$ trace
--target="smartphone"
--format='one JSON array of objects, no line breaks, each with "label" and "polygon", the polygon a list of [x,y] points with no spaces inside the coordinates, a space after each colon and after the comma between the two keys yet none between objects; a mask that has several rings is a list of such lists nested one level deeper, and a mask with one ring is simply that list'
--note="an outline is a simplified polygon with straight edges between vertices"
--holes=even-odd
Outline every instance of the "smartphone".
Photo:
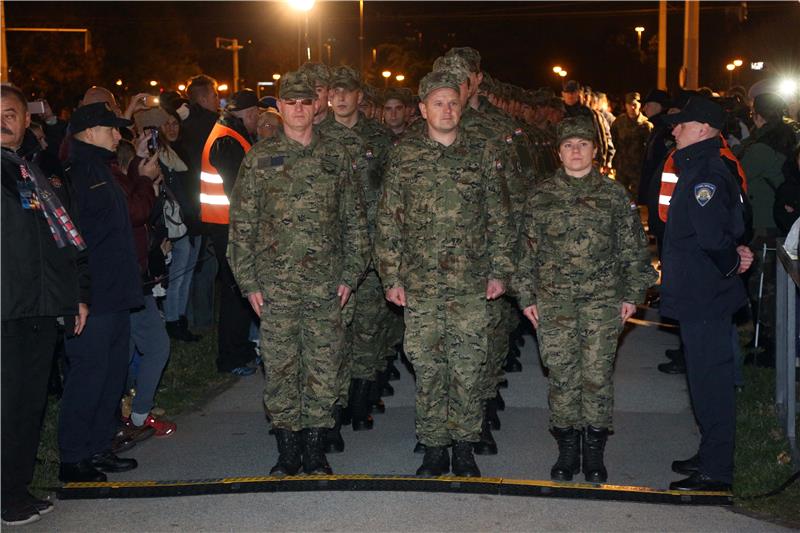
[{"label": "smartphone", "polygon": [[32,114],[45,114],[45,101],[41,100],[35,100],[37,101],[32,101],[28,103],[28,112]]},{"label": "smartphone", "polygon": [[159,97],[150,95],[146,95],[148,96],[143,97],[144,105],[147,107],[155,107],[159,106],[160,102]]},{"label": "smartphone", "polygon": [[145,130],[148,136],[147,141],[147,147],[148,151],[151,156],[155,154],[158,150],[159,145],[158,141],[159,135],[159,129],[150,127]]}]

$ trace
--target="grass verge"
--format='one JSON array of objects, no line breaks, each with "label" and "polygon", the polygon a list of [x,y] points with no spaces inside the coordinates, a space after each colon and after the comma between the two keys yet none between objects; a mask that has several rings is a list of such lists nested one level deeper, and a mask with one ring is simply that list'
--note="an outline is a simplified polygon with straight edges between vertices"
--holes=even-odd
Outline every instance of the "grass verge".
[{"label": "grass verge", "polygon": [[746,366],[744,370],[746,387],[737,395],[737,436],[735,461],[736,467],[734,490],[736,506],[749,514],[766,519],[777,520],[793,527],[800,527],[800,481],[795,482],[779,494],[768,498],[747,499],[752,496],[769,492],[788,479],[799,466],[789,464],[789,443],[777,420],[774,403],[775,369]]},{"label": "grass verge", "polygon": [[[221,374],[217,372],[215,362],[217,350],[216,327],[204,333],[200,341],[193,343],[171,341],[171,354],[155,399],[156,405],[166,411],[166,417],[170,418],[199,406],[234,382],[236,378],[229,374]],[[40,496],[46,494],[59,485],[58,476],[59,459],[57,437],[57,428],[59,400],[56,396],[50,396],[42,427],[42,434],[32,486],[32,490]]]}]

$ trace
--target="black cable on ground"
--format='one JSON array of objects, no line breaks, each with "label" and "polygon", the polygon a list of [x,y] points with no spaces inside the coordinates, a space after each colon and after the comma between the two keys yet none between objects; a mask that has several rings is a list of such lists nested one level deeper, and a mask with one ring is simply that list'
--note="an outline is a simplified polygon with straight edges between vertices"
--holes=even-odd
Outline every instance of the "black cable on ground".
[{"label": "black cable on ground", "polygon": [[68,483],[63,487],[55,489],[60,499],[148,498],[159,497],[266,492],[349,491],[435,492],[508,496],[531,496],[688,505],[732,505],[732,495],[728,492],[692,492],[659,490],[646,487],[496,478],[459,478],[448,476],[433,478],[423,478],[410,476],[348,475],[334,476],[245,477],[174,481],[147,481],[91,483]]},{"label": "black cable on ground", "polygon": [[780,485],[774,489],[766,493],[748,496],[738,498],[744,501],[749,501],[771,497],[777,495],[781,493],[787,488],[800,478],[800,469],[794,473],[785,481]]}]

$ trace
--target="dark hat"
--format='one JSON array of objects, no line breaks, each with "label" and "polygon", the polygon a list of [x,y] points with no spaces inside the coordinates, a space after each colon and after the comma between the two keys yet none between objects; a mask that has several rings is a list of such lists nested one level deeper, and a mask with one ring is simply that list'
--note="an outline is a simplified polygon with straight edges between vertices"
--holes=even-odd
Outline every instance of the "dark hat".
[{"label": "dark hat", "polygon": [[277,109],[277,102],[275,97],[271,96],[265,96],[260,99],[259,102],[260,107],[268,109],[268,108],[272,108]]},{"label": "dark hat", "polygon": [[358,71],[351,67],[347,66],[340,66],[333,69],[331,77],[331,88],[344,88],[351,91],[361,89],[361,77]]},{"label": "dark hat", "polygon": [[625,103],[628,104],[635,102],[640,102],[641,98],[640,93],[636,92],[630,92],[625,95]]},{"label": "dark hat", "polygon": [[282,99],[294,99],[317,98],[317,94],[315,88],[308,78],[303,74],[296,71],[292,71],[283,75],[280,80],[279,97]]},{"label": "dark hat", "polygon": [[701,96],[697,95],[691,97],[680,112],[666,115],[664,120],[669,124],[676,124],[695,121],[701,123],[705,123],[716,129],[722,129],[725,123],[725,113],[722,107],[718,104]]},{"label": "dark hat", "polygon": [[683,109],[686,105],[691,97],[695,97],[700,95],[696,91],[690,90],[685,90],[681,89],[678,93],[674,100],[671,103],[671,107],[674,108]]},{"label": "dark hat", "polygon": [[437,89],[444,88],[449,88],[459,92],[460,86],[458,79],[451,73],[443,71],[435,71],[427,74],[420,82],[418,92],[420,100],[424,100],[430,93]]},{"label": "dark hat", "polygon": [[770,118],[783,115],[786,108],[786,102],[779,96],[773,93],[765,92],[756,96],[753,101],[753,110],[762,117],[766,118]]},{"label": "dark hat", "polygon": [[251,89],[243,89],[233,94],[225,109],[231,111],[241,111],[255,106],[264,107],[259,100],[255,91]]},{"label": "dark hat", "polygon": [[70,132],[74,134],[96,126],[103,126],[116,128],[125,127],[131,125],[131,121],[123,118],[119,118],[110,108],[106,102],[97,102],[77,108],[71,116],[69,124]]},{"label": "dark hat", "polygon": [[582,88],[581,84],[575,80],[567,80],[563,85],[562,91],[570,93],[580,91]]},{"label": "dark hat", "polygon": [[652,89],[646,96],[642,103],[643,104],[650,102],[654,102],[659,104],[665,109],[669,107],[670,103],[669,96],[667,92],[659,89]]},{"label": "dark hat", "polygon": [[556,133],[558,145],[565,140],[574,137],[595,141],[596,137],[596,133],[592,119],[586,116],[567,117],[558,123]]},{"label": "dark hat", "polygon": [[160,106],[169,112],[176,110],[184,104],[189,104],[189,100],[176,91],[166,91],[160,94],[159,100]]}]

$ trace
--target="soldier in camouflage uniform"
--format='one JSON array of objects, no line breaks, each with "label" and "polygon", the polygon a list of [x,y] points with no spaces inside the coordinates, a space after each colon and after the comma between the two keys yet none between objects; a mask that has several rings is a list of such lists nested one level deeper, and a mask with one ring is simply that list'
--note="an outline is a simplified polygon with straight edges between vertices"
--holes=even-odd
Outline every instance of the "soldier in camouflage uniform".
[{"label": "soldier in camouflage uniform", "polygon": [[646,289],[657,279],[650,264],[646,238],[636,208],[621,185],[599,173],[591,164],[597,149],[593,124],[590,117],[575,117],[563,120],[558,127],[559,154],[563,164],[551,178],[544,180],[531,197],[526,209],[519,245],[520,252],[515,287],[525,314],[537,329],[542,361],[549,370],[549,397],[551,430],[558,443],[560,456],[550,472],[553,480],[568,481],[581,470],[581,432],[583,439],[583,470],[587,481],[602,483],[608,479],[603,457],[605,443],[612,426],[613,396],[612,376],[618,337],[626,320],[635,312],[635,302],[643,302]]},{"label": "soldier in camouflage uniform", "polygon": [[408,135],[393,149],[378,210],[375,245],[378,269],[388,300],[405,308],[405,349],[416,371],[416,433],[426,450],[418,475],[435,477],[451,470],[447,445],[453,444],[452,472],[459,476],[480,476],[471,447],[479,438],[481,427],[480,380],[487,353],[487,302],[502,295],[512,271],[508,197],[502,188],[496,148],[471,137],[458,126],[461,110],[458,81],[447,72],[432,72],[420,82],[421,111],[427,122],[427,130],[421,135]]},{"label": "soldier in camouflage uniform", "polygon": [[314,125],[318,124],[327,118],[330,113],[330,109],[328,103],[328,96],[330,84],[331,73],[329,67],[323,63],[311,62],[305,62],[297,71],[305,76],[315,89],[319,102],[318,110],[315,114],[314,119]]},{"label": "soldier in camouflage uniform", "polygon": [[407,126],[408,112],[408,108],[411,101],[411,96],[410,92],[401,88],[390,88],[384,92],[383,114],[384,124],[391,130],[393,143],[396,143],[404,132]]},{"label": "soldier in camouflage uniform", "polygon": [[616,149],[613,161],[615,172],[615,179],[624,185],[635,200],[638,196],[638,187],[645,155],[646,146],[653,126],[641,112],[640,96],[638,92],[630,92],[625,95],[625,113],[620,114],[611,126],[610,130],[613,142]]},{"label": "soldier in camouflage uniform", "polygon": [[[383,289],[375,269],[371,265],[358,285],[353,319],[346,332],[347,343],[339,379],[339,407],[349,405],[348,414],[356,431],[373,429],[373,420],[369,413],[371,392],[377,387],[377,376],[388,388],[388,380],[384,374],[387,364],[386,358],[393,353],[394,340],[388,338],[392,323],[399,319],[399,315],[391,310],[383,295]],[[368,225],[371,236],[374,231],[376,210],[391,142],[387,130],[375,122],[366,118],[357,108],[362,98],[360,74],[350,67],[342,66],[333,69],[331,81],[332,114],[316,128],[323,137],[337,140],[345,145],[353,160],[356,181],[362,188],[366,201]],[[342,451],[344,446],[339,430],[341,421],[340,408],[334,414],[338,422],[329,438],[329,451]],[[373,393],[373,400],[380,401],[380,392]]]},{"label": "soldier in camouflage uniform", "polygon": [[324,453],[324,434],[335,423],[331,415],[337,396],[336,380],[344,342],[343,309],[369,261],[369,245],[362,191],[354,179],[352,163],[346,148],[335,140],[319,137],[311,127],[318,100],[315,91],[303,75],[291,71],[282,78],[278,106],[284,120],[283,131],[256,144],[245,157],[231,196],[229,261],[241,289],[261,319],[260,335],[265,348],[263,359],[266,374],[265,405],[276,433],[280,457],[270,474],[295,475],[301,466],[300,442],[302,433],[302,467],[306,473],[332,473]]}]

